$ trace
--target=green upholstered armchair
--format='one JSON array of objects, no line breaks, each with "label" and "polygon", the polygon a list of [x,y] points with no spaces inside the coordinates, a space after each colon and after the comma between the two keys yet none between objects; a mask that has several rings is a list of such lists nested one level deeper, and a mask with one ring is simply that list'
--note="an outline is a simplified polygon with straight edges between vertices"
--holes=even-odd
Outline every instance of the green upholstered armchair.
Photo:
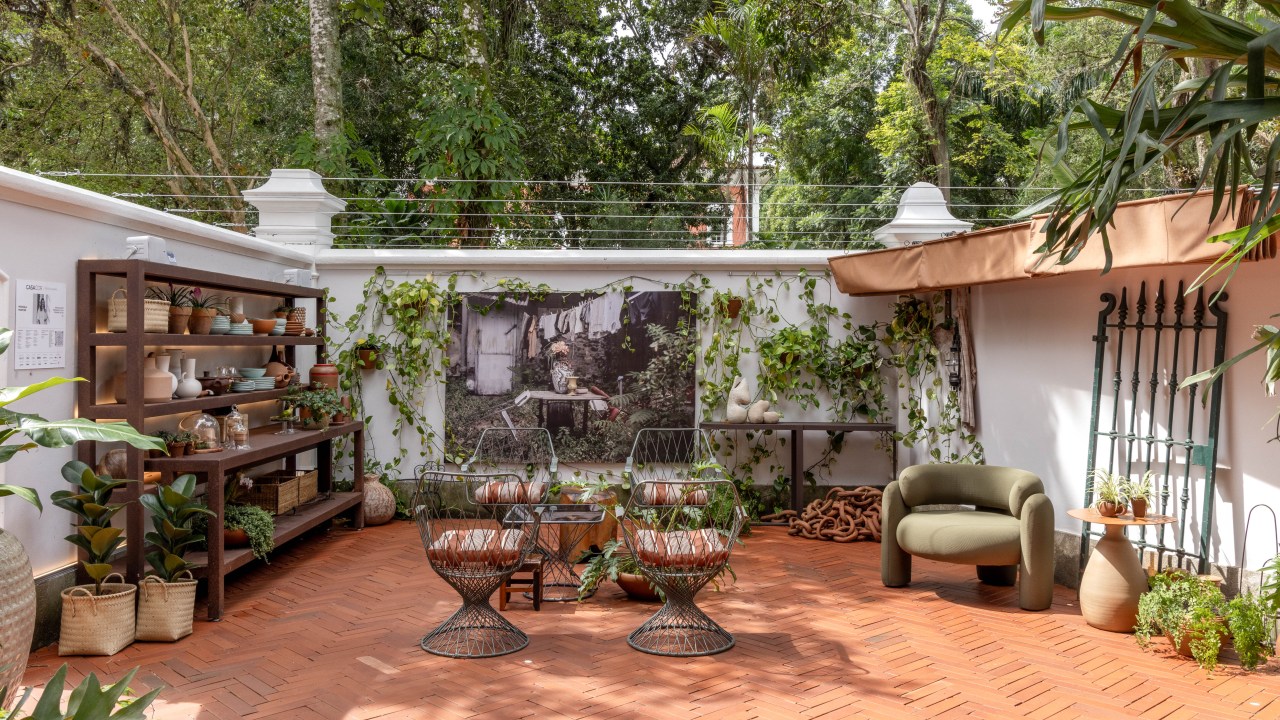
[{"label": "green upholstered armchair", "polygon": [[[912,556],[941,561],[977,566],[978,579],[988,584],[1011,585],[1020,574],[1019,605],[1027,611],[1049,609],[1053,593],[1054,561],[1054,520],[1052,504],[1044,492],[1042,481],[1033,473],[1013,468],[972,465],[931,464],[908,467],[884,491],[882,503],[882,581],[886,587],[901,587],[910,584]],[[974,505],[974,510],[914,510],[926,505]]]}]

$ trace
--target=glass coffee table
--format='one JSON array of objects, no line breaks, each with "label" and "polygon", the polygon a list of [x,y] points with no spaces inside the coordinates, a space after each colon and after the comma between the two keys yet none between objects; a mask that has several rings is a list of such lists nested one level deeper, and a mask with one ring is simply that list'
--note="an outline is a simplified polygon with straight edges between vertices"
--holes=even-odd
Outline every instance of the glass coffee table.
[{"label": "glass coffee table", "polygon": [[532,522],[531,513],[538,513],[542,519],[536,549],[545,556],[543,571],[544,579],[543,602],[564,602],[577,600],[581,580],[574,568],[574,559],[568,556],[594,525],[604,520],[605,508],[594,504],[539,504],[530,506],[514,506],[504,518],[504,524],[520,525]]}]

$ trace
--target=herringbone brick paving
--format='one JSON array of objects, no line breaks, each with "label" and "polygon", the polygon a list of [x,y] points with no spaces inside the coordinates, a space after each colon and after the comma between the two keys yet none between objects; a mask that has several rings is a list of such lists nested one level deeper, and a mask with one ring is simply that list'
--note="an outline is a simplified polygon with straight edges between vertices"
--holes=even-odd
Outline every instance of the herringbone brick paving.
[{"label": "herringbone brick paving", "polygon": [[[413,524],[398,523],[359,531],[336,530],[286,547],[266,566],[243,572],[228,585],[225,619],[217,624],[198,621],[194,635],[176,644],[138,643],[112,658],[70,658],[73,681],[93,670],[112,679],[137,665],[136,691],[165,685],[153,717],[214,719],[585,718],[1043,718],[1107,717],[1188,718],[1280,717],[1280,675],[1274,667],[1243,674],[1231,659],[1211,677],[1158,642],[1154,651],[1141,651],[1130,636],[1094,630],[1082,622],[1071,590],[1059,587],[1051,610],[1032,614],[1018,609],[1014,589],[980,586],[968,568],[916,560],[913,586],[887,590],[879,581],[877,544],[840,545],[790,538],[779,528],[757,528],[733,554],[738,580],[721,592],[704,591],[699,602],[738,639],[736,648],[717,656],[688,659],[654,657],[631,650],[624,640],[656,607],[627,601],[613,584],[583,604],[545,604],[538,614],[517,601],[506,614],[532,638],[528,649],[488,660],[452,660],[425,654],[418,639],[457,607],[458,597],[428,567]],[[25,681],[41,684],[62,661],[53,647],[34,654]]]}]

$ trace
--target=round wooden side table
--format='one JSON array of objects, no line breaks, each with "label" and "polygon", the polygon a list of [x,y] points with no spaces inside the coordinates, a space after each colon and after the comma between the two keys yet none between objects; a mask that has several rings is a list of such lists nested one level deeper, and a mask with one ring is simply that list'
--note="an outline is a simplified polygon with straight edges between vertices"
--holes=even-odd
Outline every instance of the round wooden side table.
[{"label": "round wooden side table", "polygon": [[1133,632],[1136,621],[1139,597],[1148,590],[1148,578],[1134,547],[1125,534],[1125,528],[1129,526],[1161,525],[1174,522],[1176,517],[1164,515],[1148,515],[1144,518],[1135,518],[1131,515],[1104,517],[1093,508],[1068,510],[1068,514],[1076,519],[1105,526],[1105,533],[1094,548],[1079,584],[1079,600],[1082,617],[1093,627],[1114,632]]}]

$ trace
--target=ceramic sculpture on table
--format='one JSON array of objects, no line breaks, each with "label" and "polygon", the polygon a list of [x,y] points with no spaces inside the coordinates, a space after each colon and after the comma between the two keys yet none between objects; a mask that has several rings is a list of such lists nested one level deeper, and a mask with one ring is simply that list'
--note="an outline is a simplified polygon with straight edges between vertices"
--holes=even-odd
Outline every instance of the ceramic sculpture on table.
[{"label": "ceramic sculpture on table", "polygon": [[747,408],[750,403],[750,393],[742,376],[736,376],[728,397],[728,405],[726,411],[726,421],[732,423],[747,422]]}]

